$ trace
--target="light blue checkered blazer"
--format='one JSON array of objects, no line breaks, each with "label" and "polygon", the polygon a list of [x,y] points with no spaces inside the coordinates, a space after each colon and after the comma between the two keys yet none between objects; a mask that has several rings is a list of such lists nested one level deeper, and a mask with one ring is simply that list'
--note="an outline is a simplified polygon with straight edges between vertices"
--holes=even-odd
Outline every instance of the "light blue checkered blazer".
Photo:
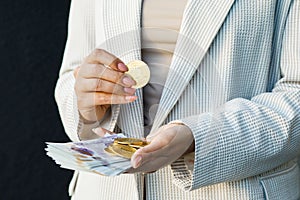
[{"label": "light blue checkered blazer", "polygon": [[[300,198],[299,168],[296,159],[300,152],[300,0],[189,0],[186,6],[179,37],[152,131],[154,131],[163,124],[178,120],[190,127],[194,134],[195,146],[194,169],[189,169],[183,157],[168,166],[151,175],[128,175],[112,178],[98,177],[80,172],[78,180],[76,176],[71,185],[70,192],[74,199],[109,199],[206,199],[238,199],[266,199],[291,200]],[[141,58],[140,26],[142,0],[73,0],[70,13],[69,34],[62,67],[55,94],[61,116],[66,132],[72,140],[79,140],[79,134],[89,136],[90,127],[84,127],[78,115],[75,95],[73,89],[75,81],[72,72],[90,51],[99,46],[119,56],[125,63]],[[138,138],[143,136],[143,97],[142,90],[137,90],[138,100],[131,104],[112,107],[108,117],[98,124],[112,130],[117,126],[129,136]],[[83,185],[100,185],[93,189]],[[110,195],[117,190],[118,194]],[[135,184],[131,187],[132,179]]]}]

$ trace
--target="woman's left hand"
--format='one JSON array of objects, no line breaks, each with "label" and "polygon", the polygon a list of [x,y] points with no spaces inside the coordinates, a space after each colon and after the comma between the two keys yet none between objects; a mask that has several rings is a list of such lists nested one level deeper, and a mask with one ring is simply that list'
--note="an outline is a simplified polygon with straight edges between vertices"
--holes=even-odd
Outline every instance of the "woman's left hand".
[{"label": "woman's left hand", "polygon": [[170,124],[163,126],[156,132],[148,136],[146,140],[150,142],[150,144],[140,149],[135,152],[131,159],[132,168],[127,171],[129,173],[138,173],[136,172],[149,173],[153,172],[163,167],[170,164],[186,153],[192,152],[194,149],[194,140],[193,135],[189,127],[180,124]]}]

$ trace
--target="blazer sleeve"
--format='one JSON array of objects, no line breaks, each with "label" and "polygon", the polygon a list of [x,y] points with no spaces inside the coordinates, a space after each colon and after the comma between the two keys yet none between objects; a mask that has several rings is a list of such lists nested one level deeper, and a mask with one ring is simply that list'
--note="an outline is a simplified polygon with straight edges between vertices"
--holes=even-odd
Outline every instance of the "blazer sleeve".
[{"label": "blazer sleeve", "polygon": [[110,120],[110,112],[108,112],[106,118],[101,123],[97,122],[93,124],[83,124],[78,111],[76,95],[74,89],[75,79],[73,75],[73,70],[81,64],[86,56],[94,49],[96,48],[95,29],[95,0],[81,1],[83,0],[72,0],[69,15],[68,36],[67,40],[62,64],[55,90],[55,97],[64,128],[67,134],[72,141],[78,141],[81,139],[92,139],[96,137],[96,135],[92,133],[91,129],[100,125],[106,128],[108,128]]},{"label": "blazer sleeve", "polygon": [[295,0],[291,5],[284,32],[280,61],[281,77],[271,92],[258,95],[249,100],[241,98],[231,100],[223,105],[214,113],[205,113],[179,120],[191,128],[195,141],[195,147],[194,168],[192,169],[184,163],[184,158],[180,158],[171,165],[174,177],[174,184],[185,190],[192,190],[197,188],[222,182],[238,180],[257,175],[275,168],[280,165],[294,159],[299,155],[300,149],[300,11],[300,0]]}]

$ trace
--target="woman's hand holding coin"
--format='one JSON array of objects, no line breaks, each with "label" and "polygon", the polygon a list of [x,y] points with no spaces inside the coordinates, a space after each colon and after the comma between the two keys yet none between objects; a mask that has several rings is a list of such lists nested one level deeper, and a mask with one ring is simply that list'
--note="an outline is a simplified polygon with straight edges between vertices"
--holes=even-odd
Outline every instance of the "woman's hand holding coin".
[{"label": "woman's hand holding coin", "polygon": [[149,135],[147,138],[147,142],[149,142],[149,144],[139,149],[132,155],[131,160],[132,168],[128,170],[128,173],[137,173],[135,172],[149,173],[154,172],[163,167],[170,164],[176,160],[183,155],[194,151],[194,138],[190,128],[184,125],[172,124],[167,125],[163,126],[154,133]]},{"label": "woman's hand holding coin", "polygon": [[128,70],[127,66],[118,58],[115,56],[102,49],[95,49],[84,61],[79,67],[74,70],[74,75],[76,79],[75,84],[75,90],[77,97],[78,110],[83,118],[86,122],[94,122],[103,118],[108,108],[113,104],[126,104],[135,101],[137,97],[134,94],[136,89],[132,88],[136,83],[131,77],[125,74]]},{"label": "woman's hand holding coin", "polygon": [[[153,133],[149,135],[146,140],[143,140],[131,138],[126,138],[116,139],[115,142],[105,149],[108,153],[131,159],[131,163],[132,167],[125,173],[151,173],[156,171],[170,164],[176,160],[180,157],[186,154],[194,151],[194,138],[190,128],[183,124],[169,124],[163,126]],[[103,138],[106,133],[115,134],[103,128],[99,127],[93,130],[96,134]],[[139,144],[135,143],[139,141]]]}]

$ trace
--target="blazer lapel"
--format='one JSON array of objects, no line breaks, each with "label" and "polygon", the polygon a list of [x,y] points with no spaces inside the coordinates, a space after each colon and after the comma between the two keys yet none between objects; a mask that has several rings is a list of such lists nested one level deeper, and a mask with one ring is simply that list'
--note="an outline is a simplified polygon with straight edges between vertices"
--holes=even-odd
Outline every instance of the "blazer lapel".
[{"label": "blazer lapel", "polygon": [[184,12],[181,28],[169,72],[161,98],[160,104],[153,124],[152,131],[155,131],[164,121],[176,103],[200,64],[226,17],[230,9],[234,2],[234,0],[189,0]]},{"label": "blazer lapel", "polygon": [[[107,0],[103,2],[104,9],[103,10],[105,34],[106,38],[105,48],[110,52],[121,58],[126,63],[133,60],[141,60],[140,27],[140,21],[142,0]],[[113,110],[114,118],[119,117],[118,125],[121,130],[130,137],[140,138],[143,137],[144,128],[143,119],[143,107],[142,109],[143,99],[142,91],[140,88],[135,94],[139,97],[135,102],[118,106],[119,108]]]}]

